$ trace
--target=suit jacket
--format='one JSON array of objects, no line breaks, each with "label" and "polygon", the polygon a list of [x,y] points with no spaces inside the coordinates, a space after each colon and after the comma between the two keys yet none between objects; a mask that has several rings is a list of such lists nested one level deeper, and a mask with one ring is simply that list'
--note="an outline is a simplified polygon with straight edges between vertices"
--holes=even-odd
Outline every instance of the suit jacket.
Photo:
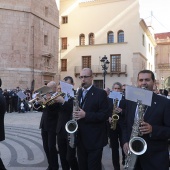
[{"label": "suit jacket", "polygon": [[1,141],[5,140],[5,136],[4,123],[4,117],[6,110],[6,104],[5,99],[1,92],[0,93],[0,141]]},{"label": "suit jacket", "polygon": [[[142,139],[143,137],[147,144],[147,149],[145,153],[139,157],[140,162],[144,170],[168,170],[169,168],[169,161],[168,144],[168,140],[170,137],[170,100],[160,96],[153,93],[151,107],[148,106],[145,111],[144,120],[145,122],[149,123],[152,127],[152,132],[153,133],[144,135],[143,134]],[[126,105],[125,122],[123,129],[123,144],[129,141],[134,121],[135,114],[136,108],[136,104],[135,102],[127,101]]]},{"label": "suit jacket", "polygon": [[[84,105],[82,109],[86,112],[85,118],[78,120],[78,146],[79,144],[81,145],[82,143],[87,150],[97,149],[101,148],[107,144],[107,131],[106,120],[107,120],[109,116],[108,113],[108,109],[109,105],[108,104],[107,95],[105,91],[101,89],[95,88],[97,87],[92,86],[86,95]],[[78,98],[79,102],[80,103],[81,103],[82,91],[82,89],[80,89]]]},{"label": "suit jacket", "polygon": [[59,133],[63,135],[63,137],[67,137],[67,133],[65,129],[65,126],[68,121],[72,119],[73,105],[73,98],[71,98],[62,105],[61,104],[60,110],[58,115],[58,119],[57,128],[56,132]]},{"label": "suit jacket", "polygon": [[45,131],[51,131],[56,132],[57,125],[58,119],[58,113],[60,108],[60,104],[59,103],[55,103],[49,106],[46,106],[43,110],[43,112],[40,123],[40,128]]},{"label": "suit jacket", "polygon": [[112,117],[113,109],[113,99],[108,97],[107,98],[109,106],[109,117]]}]

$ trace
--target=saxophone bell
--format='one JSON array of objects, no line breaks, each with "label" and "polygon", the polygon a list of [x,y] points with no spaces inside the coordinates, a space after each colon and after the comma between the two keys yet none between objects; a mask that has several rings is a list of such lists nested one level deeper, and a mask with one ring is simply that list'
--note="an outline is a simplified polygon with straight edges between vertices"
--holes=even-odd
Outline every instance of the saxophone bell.
[{"label": "saxophone bell", "polygon": [[117,114],[113,114],[112,116],[111,129],[114,130],[115,130],[117,125],[117,121],[119,120],[119,115]]},{"label": "saxophone bell", "polygon": [[77,121],[76,121],[72,119],[73,120],[70,120],[66,123],[65,128],[68,133],[75,133],[76,132],[78,128],[78,124]]},{"label": "saxophone bell", "polygon": [[134,138],[130,139],[129,144],[129,148],[132,153],[136,155],[141,155],[145,153],[147,149],[147,144],[145,140],[143,138],[139,137],[132,137]]}]

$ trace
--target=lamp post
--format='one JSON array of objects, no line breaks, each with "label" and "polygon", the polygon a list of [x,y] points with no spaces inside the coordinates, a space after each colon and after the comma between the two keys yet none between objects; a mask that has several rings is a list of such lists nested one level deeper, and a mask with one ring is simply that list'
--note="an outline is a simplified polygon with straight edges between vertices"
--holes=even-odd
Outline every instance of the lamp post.
[{"label": "lamp post", "polygon": [[164,91],[164,77],[162,76],[161,78],[162,88]]},{"label": "lamp post", "polygon": [[105,79],[107,72],[108,67],[110,62],[108,60],[105,54],[104,57],[103,56],[101,60],[100,60],[103,72],[104,80],[104,89],[105,87]]}]

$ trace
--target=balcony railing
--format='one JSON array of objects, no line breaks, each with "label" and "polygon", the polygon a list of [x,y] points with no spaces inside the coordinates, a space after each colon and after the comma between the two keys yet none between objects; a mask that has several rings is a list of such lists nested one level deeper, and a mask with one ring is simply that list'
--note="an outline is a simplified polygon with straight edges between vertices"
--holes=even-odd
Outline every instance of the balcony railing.
[{"label": "balcony railing", "polygon": [[[111,71],[110,65],[109,68],[107,70],[107,74],[110,74],[111,77],[113,74],[118,74],[116,75],[120,76],[120,74],[125,74],[123,75],[127,76],[127,65],[125,64],[121,64],[121,68],[118,72],[117,70],[115,71]],[[103,71],[101,66],[99,65],[92,65],[91,68],[93,72],[94,75],[97,76],[100,74],[103,74]],[[82,66],[75,66],[75,76],[79,76],[81,71],[83,68]]]},{"label": "balcony railing", "polygon": [[158,69],[170,69],[170,63],[165,63],[164,64],[160,64],[156,65],[158,66]]}]

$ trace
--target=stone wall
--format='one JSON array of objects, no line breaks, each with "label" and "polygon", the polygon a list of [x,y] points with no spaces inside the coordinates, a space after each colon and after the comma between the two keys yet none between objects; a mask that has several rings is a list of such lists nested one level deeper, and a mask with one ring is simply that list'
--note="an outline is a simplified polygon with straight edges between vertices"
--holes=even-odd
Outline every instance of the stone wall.
[{"label": "stone wall", "polygon": [[[58,34],[59,24],[58,22],[59,18],[58,11],[55,0],[15,0],[16,1],[10,0],[3,0],[0,5],[0,62],[0,76],[2,80],[2,88],[12,89],[18,86],[22,88],[31,88],[31,83],[34,78],[35,82],[35,88],[41,87],[45,82],[52,80],[56,81],[57,77],[56,76],[58,68],[57,64],[58,62]],[[46,35],[47,41],[45,45],[44,40]]]}]

